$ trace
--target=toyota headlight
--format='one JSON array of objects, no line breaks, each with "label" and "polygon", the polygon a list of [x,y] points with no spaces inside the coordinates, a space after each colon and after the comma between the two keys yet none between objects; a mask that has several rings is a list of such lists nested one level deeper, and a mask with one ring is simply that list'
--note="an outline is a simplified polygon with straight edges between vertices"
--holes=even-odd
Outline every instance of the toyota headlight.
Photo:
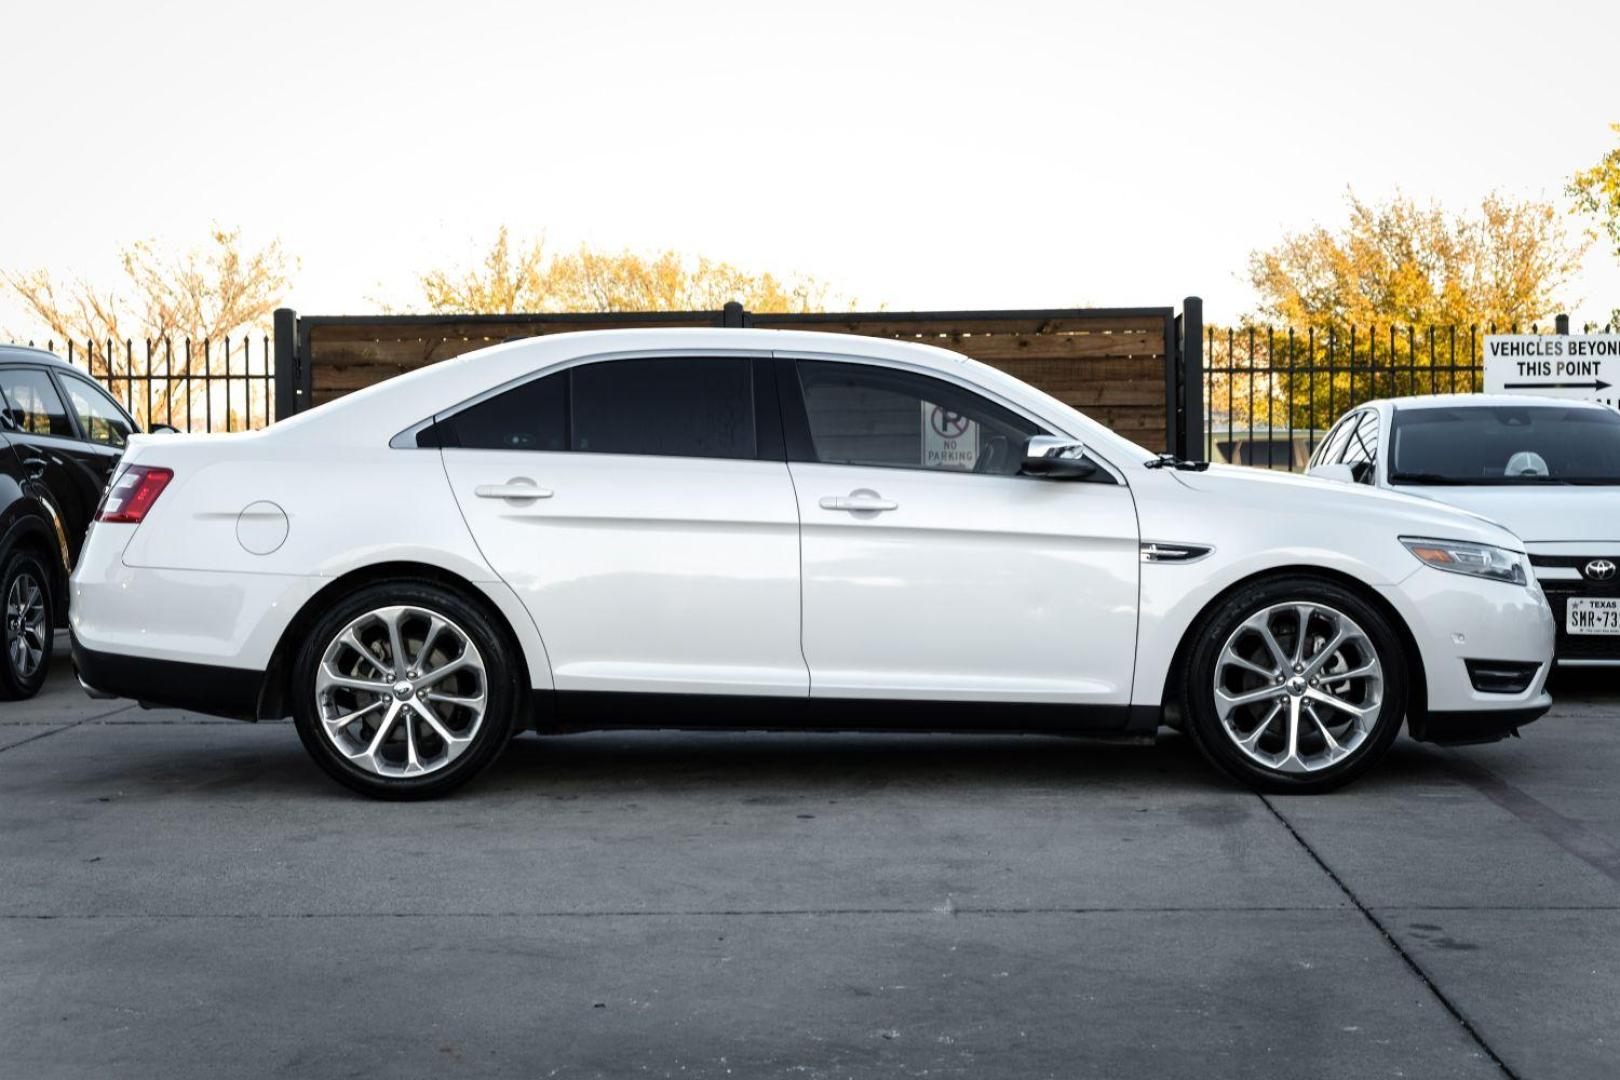
[{"label": "toyota headlight", "polygon": [[1467,542],[1407,537],[1400,537],[1401,541],[1414,556],[1424,563],[1439,570],[1527,586],[1531,579],[1526,558],[1522,553],[1491,545]]}]

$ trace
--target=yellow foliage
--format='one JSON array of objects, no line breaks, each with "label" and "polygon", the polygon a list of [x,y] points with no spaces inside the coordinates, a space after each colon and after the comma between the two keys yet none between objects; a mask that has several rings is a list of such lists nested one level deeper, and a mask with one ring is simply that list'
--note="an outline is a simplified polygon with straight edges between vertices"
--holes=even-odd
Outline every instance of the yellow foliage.
[{"label": "yellow foliage", "polygon": [[475,314],[714,310],[735,299],[752,311],[777,313],[823,311],[827,288],[811,277],[780,278],[770,273],[751,273],[728,263],[703,258],[689,259],[669,250],[648,256],[631,252],[607,253],[583,246],[572,252],[548,256],[538,238],[514,250],[508,230],[502,226],[491,248],[474,268],[434,269],[418,276],[425,306],[432,312]]},{"label": "yellow foliage", "polygon": [[1321,226],[1286,236],[1276,247],[1251,253],[1248,276],[1261,298],[1260,317],[1296,327],[1366,327],[1393,323],[1423,326],[1528,326],[1558,313],[1558,292],[1578,270],[1584,247],[1570,244],[1559,214],[1550,203],[1533,200],[1517,202],[1494,193],[1483,200],[1477,214],[1450,215],[1435,203],[1424,207],[1400,193],[1382,204],[1367,203],[1349,192],[1349,221],[1336,231]]}]

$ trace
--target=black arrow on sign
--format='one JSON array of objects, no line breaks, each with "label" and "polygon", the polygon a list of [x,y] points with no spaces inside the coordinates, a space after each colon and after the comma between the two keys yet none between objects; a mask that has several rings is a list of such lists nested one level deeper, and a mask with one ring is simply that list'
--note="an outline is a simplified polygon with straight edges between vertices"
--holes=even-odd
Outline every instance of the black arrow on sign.
[{"label": "black arrow on sign", "polygon": [[1609,387],[1613,384],[1599,380],[1595,380],[1588,382],[1532,382],[1504,383],[1504,389],[1544,389],[1548,388],[1569,389],[1586,389],[1601,390]]}]

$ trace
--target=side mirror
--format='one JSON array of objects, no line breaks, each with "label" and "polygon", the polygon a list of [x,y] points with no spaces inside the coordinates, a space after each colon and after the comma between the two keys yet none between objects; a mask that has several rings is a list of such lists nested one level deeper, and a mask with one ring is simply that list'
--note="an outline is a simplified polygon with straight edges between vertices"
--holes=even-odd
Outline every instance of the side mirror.
[{"label": "side mirror", "polygon": [[147,433],[151,434],[164,433],[180,433],[179,429],[172,425],[167,423],[155,423],[148,426]]},{"label": "side mirror", "polygon": [[1357,479],[1351,466],[1338,463],[1314,466],[1308,469],[1305,474],[1310,477],[1344,483],[1355,483]]},{"label": "side mirror", "polygon": [[1076,480],[1090,477],[1098,471],[1098,465],[1087,457],[1087,448],[1083,443],[1055,436],[1037,435],[1031,437],[1026,445],[1020,472],[1025,475],[1057,480]]}]

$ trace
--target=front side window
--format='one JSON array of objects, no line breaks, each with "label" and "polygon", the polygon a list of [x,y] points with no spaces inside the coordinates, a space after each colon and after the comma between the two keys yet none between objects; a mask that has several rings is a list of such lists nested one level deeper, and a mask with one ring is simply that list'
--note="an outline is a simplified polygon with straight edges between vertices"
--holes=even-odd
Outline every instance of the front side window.
[{"label": "front side window", "polygon": [[1349,432],[1340,462],[1350,467],[1356,480],[1362,483],[1370,483],[1374,477],[1377,458],[1379,418],[1377,412],[1369,410],[1361,413],[1355,424],[1348,428]]},{"label": "front side window", "polygon": [[24,368],[0,371],[0,393],[4,400],[5,428],[34,434],[74,437],[73,429],[59,396],[48,374],[44,370]]},{"label": "front side window", "polygon": [[1345,442],[1359,420],[1359,413],[1351,413],[1341,419],[1318,446],[1310,462],[1311,467],[1338,463],[1343,453]]},{"label": "front side window", "polygon": [[1466,406],[1397,410],[1392,423],[1390,469],[1392,483],[1489,485],[1556,484],[1620,485],[1620,413],[1605,409],[1571,407],[1551,404],[1530,406]]},{"label": "front side window", "polygon": [[756,457],[752,360],[733,356],[613,360],[586,364],[521,384],[467,408],[440,422],[435,438],[461,448],[750,459]]},{"label": "front side window", "polygon": [[1044,431],[1037,425],[1000,406],[944,380],[871,365],[801,360],[797,365],[816,461],[827,463],[963,472],[1008,476],[1019,474],[1028,438]]},{"label": "front side window", "polygon": [[133,428],[127,417],[102,391],[83,380],[75,377],[64,377],[61,381],[85,438],[110,447],[123,448]]}]

